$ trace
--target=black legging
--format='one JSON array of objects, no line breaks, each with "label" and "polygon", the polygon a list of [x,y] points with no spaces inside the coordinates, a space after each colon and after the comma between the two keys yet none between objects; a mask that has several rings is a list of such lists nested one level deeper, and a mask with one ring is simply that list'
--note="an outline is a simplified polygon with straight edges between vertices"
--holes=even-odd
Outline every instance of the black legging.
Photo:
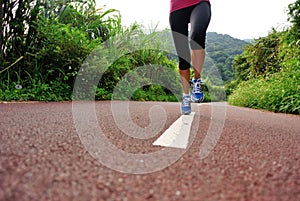
[{"label": "black legging", "polygon": [[[191,49],[194,50],[201,49],[205,49],[206,32],[211,18],[211,8],[210,3],[206,1],[203,1],[198,4],[185,8],[172,12],[169,19],[173,37],[174,42],[178,57],[179,57],[179,69],[184,70],[190,68],[190,64],[191,56],[189,46],[190,44]],[[191,23],[190,42],[188,36],[188,24]]]}]

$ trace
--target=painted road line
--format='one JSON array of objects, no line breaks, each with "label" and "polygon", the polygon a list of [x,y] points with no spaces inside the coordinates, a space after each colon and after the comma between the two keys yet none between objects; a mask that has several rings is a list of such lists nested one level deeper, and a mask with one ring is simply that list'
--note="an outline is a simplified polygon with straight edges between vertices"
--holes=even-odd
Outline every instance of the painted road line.
[{"label": "painted road line", "polygon": [[153,143],[153,145],[160,146],[177,148],[186,149],[188,144],[189,136],[195,112],[190,113],[192,114],[187,115],[183,115],[179,118]]}]

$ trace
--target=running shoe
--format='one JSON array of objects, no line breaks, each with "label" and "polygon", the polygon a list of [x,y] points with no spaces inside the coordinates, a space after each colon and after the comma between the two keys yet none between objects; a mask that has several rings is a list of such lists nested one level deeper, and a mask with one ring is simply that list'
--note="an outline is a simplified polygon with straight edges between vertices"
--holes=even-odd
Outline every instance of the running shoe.
[{"label": "running shoe", "polygon": [[183,98],[181,106],[181,110],[182,114],[187,115],[191,113],[191,97],[188,95],[184,96],[183,97]]},{"label": "running shoe", "polygon": [[192,92],[191,98],[192,102],[200,103],[203,102],[204,98],[204,93],[202,89],[202,86],[203,82],[199,79],[197,79],[197,80],[193,78],[191,82],[191,86]]}]

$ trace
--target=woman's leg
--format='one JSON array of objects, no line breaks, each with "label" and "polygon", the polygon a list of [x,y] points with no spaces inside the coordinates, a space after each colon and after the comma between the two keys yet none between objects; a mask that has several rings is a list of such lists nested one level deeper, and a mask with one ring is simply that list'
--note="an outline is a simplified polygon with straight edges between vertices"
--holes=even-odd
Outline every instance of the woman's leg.
[{"label": "woman's leg", "polygon": [[185,93],[186,95],[190,93],[190,69],[182,70],[179,69],[179,73],[182,85],[184,95]]},{"label": "woman's leg", "polygon": [[192,64],[194,71],[194,79],[201,79],[201,75],[205,58],[205,47],[206,33],[211,17],[211,11],[210,4],[207,2],[201,2],[196,6],[195,6],[191,14],[191,20],[190,18],[191,26],[191,39],[190,43],[192,51],[191,56]]},{"label": "woman's leg", "polygon": [[174,12],[170,14],[170,25],[172,32],[173,39],[178,57],[179,61],[179,73],[181,80],[183,91],[185,94],[189,94],[190,84],[189,85],[190,77],[190,70],[191,64],[190,66],[191,55],[189,46],[188,31],[188,25],[190,21],[190,18],[191,8],[186,8]]},{"label": "woman's leg", "polygon": [[194,79],[199,80],[197,79],[201,79],[201,74],[203,67],[205,59],[205,49],[200,49],[196,50],[192,50],[191,59],[192,57],[192,63],[194,71]]}]

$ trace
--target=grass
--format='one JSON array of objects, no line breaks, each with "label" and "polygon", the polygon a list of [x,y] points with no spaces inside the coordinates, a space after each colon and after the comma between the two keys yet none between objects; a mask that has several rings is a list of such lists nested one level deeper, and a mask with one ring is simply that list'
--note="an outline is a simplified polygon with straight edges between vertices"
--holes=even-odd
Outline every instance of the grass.
[{"label": "grass", "polygon": [[241,83],[238,87],[228,99],[228,102],[233,105],[267,110],[275,112],[296,114],[300,114],[300,68],[296,68],[290,71],[284,71],[273,74],[266,78],[259,77],[261,78],[254,79]]}]

